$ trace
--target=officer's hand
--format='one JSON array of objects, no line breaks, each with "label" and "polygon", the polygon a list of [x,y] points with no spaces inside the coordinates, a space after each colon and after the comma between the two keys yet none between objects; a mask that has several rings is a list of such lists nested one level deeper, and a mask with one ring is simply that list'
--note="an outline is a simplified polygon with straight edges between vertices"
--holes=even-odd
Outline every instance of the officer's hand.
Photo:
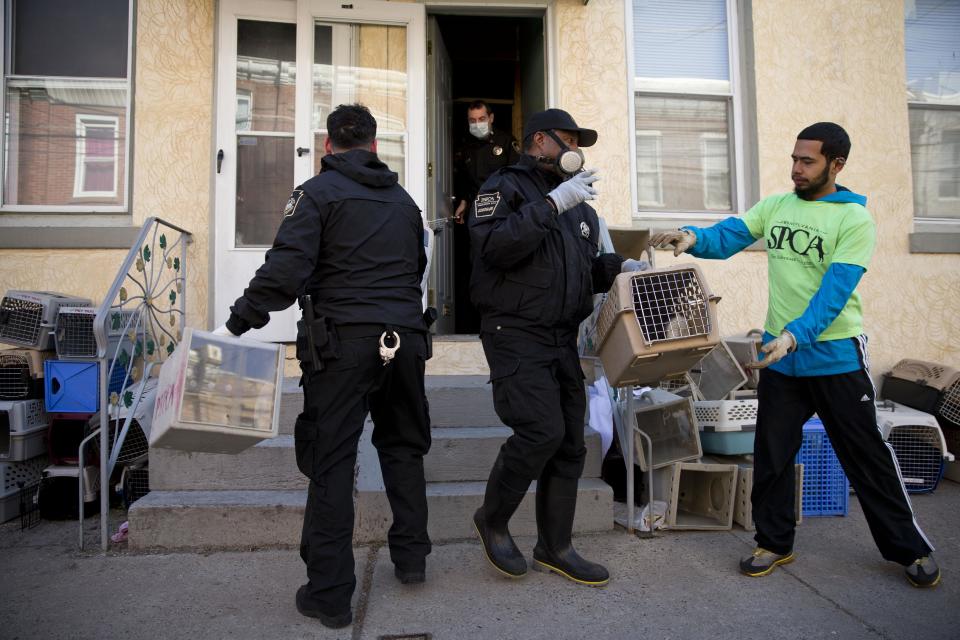
[{"label": "officer's hand", "polygon": [[591,185],[600,179],[595,170],[591,169],[577,174],[564,182],[548,193],[548,197],[552,200],[556,207],[558,214],[570,209],[587,200],[592,200],[597,195],[597,191]]},{"label": "officer's hand", "polygon": [[645,271],[651,268],[649,262],[641,260],[627,259],[621,263],[621,272]]},{"label": "officer's hand", "polygon": [[223,324],[212,331],[213,335],[228,337],[239,337],[227,328],[226,324]]},{"label": "officer's hand", "polygon": [[760,369],[765,368],[781,359],[796,349],[796,340],[791,332],[784,330],[780,336],[764,345],[761,349],[761,354],[765,357],[761,360],[753,361],[746,364],[746,368],[751,369]]},{"label": "officer's hand", "polygon": [[455,214],[455,222],[458,224],[464,224],[464,213],[466,209],[466,200],[460,200],[460,202],[456,209]]},{"label": "officer's hand", "polygon": [[677,256],[693,247],[696,243],[697,238],[695,233],[681,229],[681,230],[658,233],[651,237],[648,244],[660,249],[667,249],[672,245],[674,248],[674,256]]}]

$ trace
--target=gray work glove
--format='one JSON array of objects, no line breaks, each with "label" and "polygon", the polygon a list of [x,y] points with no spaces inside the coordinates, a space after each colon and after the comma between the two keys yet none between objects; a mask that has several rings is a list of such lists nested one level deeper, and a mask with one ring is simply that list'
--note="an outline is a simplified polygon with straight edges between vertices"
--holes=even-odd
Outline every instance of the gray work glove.
[{"label": "gray work glove", "polygon": [[597,193],[596,189],[590,185],[600,179],[595,169],[590,169],[577,174],[562,183],[547,194],[555,205],[558,214],[570,209],[587,200],[592,200]]},{"label": "gray work glove", "polygon": [[763,359],[746,363],[746,368],[751,369],[762,369],[780,360],[788,354],[796,350],[797,343],[795,338],[791,332],[784,330],[780,336],[765,344],[761,349],[761,354],[765,356]]},{"label": "gray work glove", "polygon": [[627,259],[621,263],[621,272],[645,271],[651,268],[649,262],[641,260]]},{"label": "gray work glove", "polygon": [[674,248],[674,255],[675,257],[688,250],[695,245],[697,238],[696,234],[687,230],[682,229],[675,231],[663,232],[655,234],[649,241],[649,245],[662,249],[667,249],[671,244]]}]

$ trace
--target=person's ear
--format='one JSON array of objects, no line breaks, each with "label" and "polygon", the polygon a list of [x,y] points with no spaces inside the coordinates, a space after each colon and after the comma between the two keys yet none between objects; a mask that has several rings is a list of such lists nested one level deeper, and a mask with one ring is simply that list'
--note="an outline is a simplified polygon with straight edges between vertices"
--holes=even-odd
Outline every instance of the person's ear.
[{"label": "person's ear", "polygon": [[334,153],[333,149],[333,145],[331,140],[329,136],[324,139],[324,150],[325,154],[329,155]]},{"label": "person's ear", "polygon": [[378,140],[375,138],[371,143],[370,148],[369,148],[371,152],[375,154],[377,153],[378,145]]},{"label": "person's ear", "polygon": [[838,174],[842,170],[845,165],[845,158],[841,157],[833,158],[831,172],[834,175]]},{"label": "person's ear", "polygon": [[493,124],[494,120],[494,113],[490,112],[489,114],[488,112],[488,122],[491,126]]}]

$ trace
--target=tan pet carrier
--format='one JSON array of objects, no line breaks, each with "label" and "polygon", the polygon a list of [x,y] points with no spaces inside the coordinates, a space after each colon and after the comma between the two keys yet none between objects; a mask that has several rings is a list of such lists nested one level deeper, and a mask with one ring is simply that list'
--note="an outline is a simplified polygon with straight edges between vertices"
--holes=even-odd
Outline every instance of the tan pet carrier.
[{"label": "tan pet carrier", "polygon": [[611,386],[654,384],[665,378],[680,376],[690,369],[719,343],[719,337],[716,307],[719,298],[711,294],[700,269],[696,265],[683,264],[671,267],[638,272],[621,273],[616,279],[599,313],[596,328],[598,353]]}]

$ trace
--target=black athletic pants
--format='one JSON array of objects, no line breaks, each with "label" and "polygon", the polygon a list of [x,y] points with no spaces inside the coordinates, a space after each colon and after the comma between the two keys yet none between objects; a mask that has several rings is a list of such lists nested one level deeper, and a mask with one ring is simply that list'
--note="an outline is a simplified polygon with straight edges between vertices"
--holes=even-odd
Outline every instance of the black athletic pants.
[{"label": "black athletic pants", "polygon": [[820,417],[840,462],[859,499],[875,542],[884,558],[905,566],[933,550],[916,522],[892,448],[884,442],[876,420],[874,387],[868,373],[863,369],[850,373],[810,377],[793,377],[765,368],[761,373],[758,390],[759,408],[754,450],[754,481],[752,493],[753,516],[756,528],[755,540],[760,547],[784,555],[793,549],[795,528],[795,488],[794,461],[802,443],[802,426],[815,412]]},{"label": "black athletic pants", "polygon": [[551,346],[528,338],[488,331],[480,336],[490,369],[495,410],[502,421],[514,431],[502,446],[501,451],[506,469],[534,481],[542,475],[577,478],[582,474],[586,453],[584,437],[586,403],[582,371],[574,337],[564,336]]},{"label": "black athletic pants", "polygon": [[352,546],[354,519],[353,490],[358,442],[368,410],[374,421],[372,441],[377,449],[386,492],[394,516],[387,536],[393,563],[406,570],[421,570],[432,547],[427,532],[427,512],[423,460],[431,444],[428,409],[423,382],[427,352],[426,336],[420,333],[402,333],[400,347],[391,363],[385,367],[379,355],[379,333],[365,337],[340,339],[340,357],[326,362],[322,371],[303,376],[304,410],[297,419],[295,432],[297,466],[310,480],[300,550],[307,569],[309,602],[328,615],[336,615],[348,610],[356,584]]}]

